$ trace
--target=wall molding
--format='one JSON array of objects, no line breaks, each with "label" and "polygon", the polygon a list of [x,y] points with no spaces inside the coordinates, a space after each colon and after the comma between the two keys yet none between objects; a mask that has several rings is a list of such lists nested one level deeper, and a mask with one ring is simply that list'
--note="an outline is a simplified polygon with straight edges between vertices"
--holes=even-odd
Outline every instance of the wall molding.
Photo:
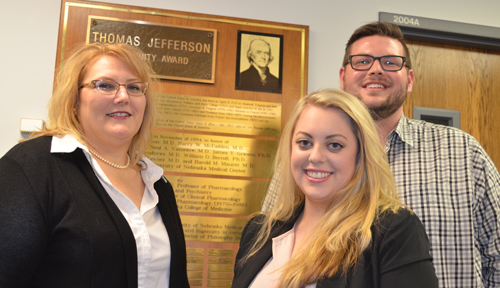
[{"label": "wall molding", "polygon": [[422,17],[395,13],[379,12],[379,21],[383,21],[392,23],[398,25],[404,34],[405,39],[410,40],[422,41],[443,44],[469,47],[483,49],[500,51],[500,28],[488,26],[479,25],[450,21]]}]

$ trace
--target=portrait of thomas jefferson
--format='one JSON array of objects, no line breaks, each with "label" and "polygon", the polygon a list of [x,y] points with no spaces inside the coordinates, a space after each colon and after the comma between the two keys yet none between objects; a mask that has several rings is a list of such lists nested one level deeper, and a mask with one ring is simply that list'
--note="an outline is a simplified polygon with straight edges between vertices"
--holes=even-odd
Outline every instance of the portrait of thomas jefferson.
[{"label": "portrait of thomas jefferson", "polygon": [[[269,66],[275,59],[271,45],[265,38],[256,38],[251,40],[248,46],[248,50],[246,52],[246,58],[248,61],[248,67],[243,62],[240,67],[240,71],[237,84],[237,89],[274,92],[281,93],[281,82],[278,75],[273,74]],[[245,67],[247,67],[247,70],[242,71]],[[244,50],[243,50],[239,53],[244,53]],[[279,58],[275,60],[279,62]]]}]

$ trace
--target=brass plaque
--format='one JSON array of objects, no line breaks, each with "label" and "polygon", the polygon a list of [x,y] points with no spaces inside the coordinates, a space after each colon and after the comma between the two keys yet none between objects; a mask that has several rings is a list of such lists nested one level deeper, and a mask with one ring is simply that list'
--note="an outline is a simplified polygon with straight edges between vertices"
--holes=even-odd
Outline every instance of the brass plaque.
[{"label": "brass plaque", "polygon": [[204,254],[205,249],[201,248],[187,248],[186,251],[187,251],[187,255],[199,255],[203,256]]},{"label": "brass plaque", "polygon": [[281,103],[266,102],[232,99],[209,97],[168,94],[164,93],[157,96],[156,103],[158,114],[155,126],[159,128],[215,132],[234,134],[253,135],[280,137],[281,133]]},{"label": "brass plaque", "polygon": [[208,259],[208,263],[213,264],[233,264],[233,258],[219,257],[211,257],[209,258]]},{"label": "brass plaque", "polygon": [[173,172],[179,172],[201,174],[224,175],[249,177],[270,178],[271,173],[270,169],[277,147],[278,141],[231,137],[217,136],[209,136],[194,134],[163,132],[155,130],[153,133],[153,143],[147,154],[150,159],[166,171]]},{"label": "brass plaque", "polygon": [[187,266],[187,270],[190,271],[203,271],[203,264],[196,264],[188,263]]},{"label": "brass plaque", "polygon": [[208,271],[219,272],[233,272],[233,268],[235,268],[231,265],[223,265],[213,264],[209,264],[208,267]]},{"label": "brass plaque", "polygon": [[165,24],[95,16],[89,16],[87,34],[87,43],[123,43],[140,48],[143,52],[143,59],[150,62],[158,78],[207,83],[215,83],[215,70],[217,31],[213,29]]},{"label": "brass plaque", "polygon": [[203,263],[204,257],[202,256],[187,256],[187,263]]},{"label": "brass plaque", "polygon": [[227,179],[199,177],[177,176],[169,175],[165,177],[173,186],[175,193],[178,207],[181,212],[196,212],[238,215],[249,215],[260,210],[262,202],[270,182]]},{"label": "brass plaque", "polygon": [[[241,237],[241,233],[248,220],[246,219],[217,217],[201,216],[181,215],[181,218],[186,241],[222,242],[239,243]],[[188,261],[188,263],[201,263],[203,262],[198,262]],[[190,258],[198,258],[196,257],[187,257]],[[203,257],[200,257],[203,261]]]},{"label": "brass plaque", "polygon": [[232,257],[234,253],[234,250],[216,249],[209,249],[209,251],[208,255],[211,256],[221,256]]},{"label": "brass plaque", "polygon": [[227,273],[213,272],[209,272],[207,278],[210,279],[232,279],[233,275],[232,273]]},{"label": "brass plaque", "polygon": [[187,272],[188,278],[192,279],[190,278],[203,278],[203,272],[195,272],[189,271]]},{"label": "brass plaque", "polygon": [[190,279],[188,280],[191,287],[199,287],[203,286],[203,280],[192,280]]},{"label": "brass plaque", "polygon": [[231,287],[232,283],[232,281],[220,280],[208,280],[207,283],[207,287]]}]

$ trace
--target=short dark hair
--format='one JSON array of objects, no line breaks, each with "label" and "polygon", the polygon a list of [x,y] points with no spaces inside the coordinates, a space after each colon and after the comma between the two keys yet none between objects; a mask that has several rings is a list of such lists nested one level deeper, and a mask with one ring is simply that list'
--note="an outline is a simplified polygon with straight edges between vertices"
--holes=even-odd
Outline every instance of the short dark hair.
[{"label": "short dark hair", "polygon": [[348,64],[349,60],[348,58],[350,54],[353,43],[362,38],[376,35],[389,37],[397,40],[401,43],[403,47],[407,66],[410,70],[412,68],[411,59],[408,47],[404,41],[404,36],[400,29],[397,25],[387,22],[378,22],[373,22],[360,27],[354,31],[346,45],[344,58],[343,61],[343,65],[344,67]]}]

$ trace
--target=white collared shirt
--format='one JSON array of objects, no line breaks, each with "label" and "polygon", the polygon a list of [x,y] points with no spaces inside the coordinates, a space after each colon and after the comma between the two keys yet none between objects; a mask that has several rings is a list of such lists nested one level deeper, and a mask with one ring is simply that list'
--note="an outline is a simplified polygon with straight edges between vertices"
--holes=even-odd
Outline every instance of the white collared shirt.
[{"label": "white collared shirt", "polygon": [[137,250],[138,268],[138,288],[163,287],[169,288],[171,249],[168,234],[163,222],[157,206],[158,202],[158,196],[154,188],[154,183],[160,179],[163,174],[163,170],[148,159],[144,157],[142,159],[147,165],[147,169],[140,172],[145,185],[145,189],[140,209],[126,196],[116,188],[112,184],[96,161],[89,152],[87,147],[80,143],[72,135],[66,135],[60,138],[54,136],[52,140],[51,153],[70,153],[79,148],[83,150],[97,177],[109,195],[118,207],[129,224],[135,238]]}]

